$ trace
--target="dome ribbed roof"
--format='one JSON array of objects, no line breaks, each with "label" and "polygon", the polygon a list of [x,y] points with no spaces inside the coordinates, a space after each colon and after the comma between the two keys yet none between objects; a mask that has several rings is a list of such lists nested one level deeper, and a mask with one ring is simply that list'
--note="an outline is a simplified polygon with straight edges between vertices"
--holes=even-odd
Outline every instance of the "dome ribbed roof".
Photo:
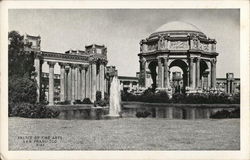
[{"label": "dome ribbed roof", "polygon": [[153,32],[154,33],[169,31],[192,31],[201,32],[201,30],[199,28],[192,24],[184,22],[178,21],[172,21],[174,22],[170,22],[163,25]]}]

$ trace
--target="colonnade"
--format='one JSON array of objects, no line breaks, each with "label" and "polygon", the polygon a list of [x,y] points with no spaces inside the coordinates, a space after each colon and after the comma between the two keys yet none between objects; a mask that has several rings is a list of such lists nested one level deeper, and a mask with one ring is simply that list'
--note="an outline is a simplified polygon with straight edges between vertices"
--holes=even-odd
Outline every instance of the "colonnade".
[{"label": "colonnade", "polygon": [[[103,98],[105,90],[106,92],[106,88],[105,71],[106,61],[97,60],[93,60],[88,63],[84,64],[68,63],[64,62],[46,61],[49,66],[49,88],[48,97],[49,105],[54,105],[54,67],[57,62],[60,67],[60,102],[69,101],[73,104],[77,100],[82,100],[89,97],[92,102],[96,100],[96,91],[100,91]],[[35,64],[36,71],[40,76],[41,66],[40,61],[36,59]],[[40,77],[37,76],[38,86],[38,98],[40,94]]]},{"label": "colonnade", "polygon": [[[186,72],[187,76],[187,84],[190,89],[197,89],[202,87],[201,84],[201,75],[200,71],[201,67],[200,65],[201,59],[200,57],[191,57],[186,60],[188,60],[188,64]],[[169,57],[165,56],[167,57],[157,57],[157,65],[158,69],[157,80],[157,88],[170,88],[170,78]],[[216,86],[216,59],[212,59],[208,61],[211,65],[209,66],[208,83],[208,87],[211,88],[215,88]],[[147,77],[146,76],[146,72],[148,64],[148,63],[145,59],[140,61],[140,63],[145,65],[141,65],[144,76],[146,82]],[[145,83],[145,87],[147,87],[146,85]]]}]

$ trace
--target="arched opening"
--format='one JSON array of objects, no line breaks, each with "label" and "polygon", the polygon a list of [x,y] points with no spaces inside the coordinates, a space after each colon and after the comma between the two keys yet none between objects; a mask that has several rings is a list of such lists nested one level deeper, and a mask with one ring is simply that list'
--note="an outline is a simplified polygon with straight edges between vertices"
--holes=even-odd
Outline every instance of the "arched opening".
[{"label": "arched opening", "polygon": [[201,60],[200,63],[200,83],[201,83],[200,85],[203,90],[204,90],[208,89],[209,85],[209,75],[208,77],[209,73],[209,68],[207,64],[204,60]]},{"label": "arched opening", "polygon": [[152,81],[152,84],[151,85],[154,90],[157,86],[156,81],[157,83],[157,69],[158,65],[157,61],[153,61],[149,63],[148,68],[149,68]]},{"label": "arched opening", "polygon": [[178,59],[171,62],[169,67],[170,73],[170,85],[172,88],[173,93],[185,93],[185,89],[188,84],[188,80],[187,69],[188,67],[186,63],[182,60],[181,60]]}]

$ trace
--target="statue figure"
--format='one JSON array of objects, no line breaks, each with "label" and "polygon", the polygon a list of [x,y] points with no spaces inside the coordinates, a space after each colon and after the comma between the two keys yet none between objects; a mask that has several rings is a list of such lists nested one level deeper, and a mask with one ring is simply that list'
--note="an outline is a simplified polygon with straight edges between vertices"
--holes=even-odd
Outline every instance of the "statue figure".
[{"label": "statue figure", "polygon": [[196,38],[194,39],[193,40],[193,49],[198,49],[198,39]]},{"label": "statue figure", "polygon": [[39,37],[37,41],[37,46],[40,47],[41,39]]},{"label": "statue figure", "polygon": [[164,36],[162,34],[159,39],[159,44],[158,49],[164,49],[165,47]]}]

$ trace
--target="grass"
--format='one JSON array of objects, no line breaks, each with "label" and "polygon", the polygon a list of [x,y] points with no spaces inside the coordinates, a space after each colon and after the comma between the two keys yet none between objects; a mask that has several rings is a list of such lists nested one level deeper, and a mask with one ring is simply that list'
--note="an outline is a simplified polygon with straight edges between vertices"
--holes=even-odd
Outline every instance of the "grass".
[{"label": "grass", "polygon": [[[69,120],[47,119],[32,119],[13,117],[9,119],[9,149],[12,150],[240,150],[240,119],[205,120],[175,120],[157,119],[149,118],[145,119],[133,118],[126,118],[110,120]],[[42,143],[23,143],[23,141],[17,138],[19,136],[40,136],[59,136],[63,137],[55,143],[50,142]]]}]

